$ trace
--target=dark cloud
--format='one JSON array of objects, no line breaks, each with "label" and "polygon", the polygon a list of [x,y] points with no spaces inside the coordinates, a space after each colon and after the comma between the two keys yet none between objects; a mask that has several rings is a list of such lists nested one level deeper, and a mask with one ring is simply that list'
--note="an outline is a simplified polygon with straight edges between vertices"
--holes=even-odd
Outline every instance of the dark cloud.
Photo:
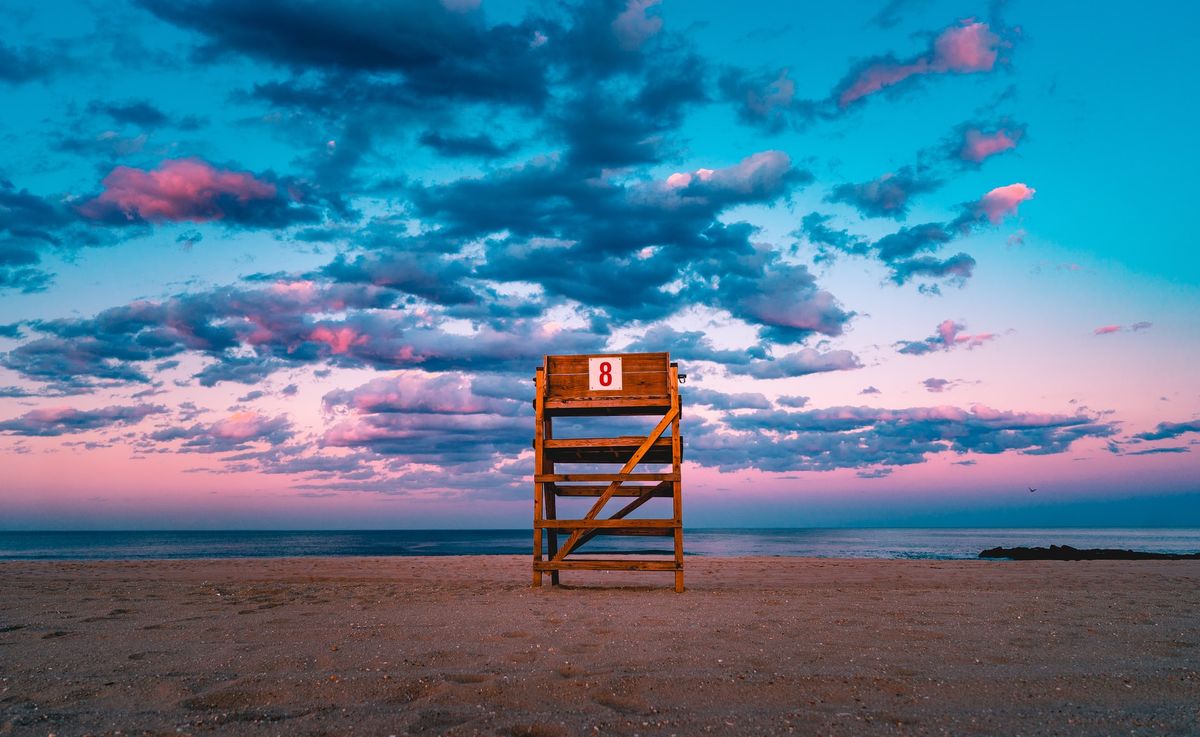
[{"label": "dark cloud", "polygon": [[914,195],[932,191],[941,186],[942,182],[929,174],[919,172],[911,167],[903,167],[897,171],[867,182],[842,184],[834,188],[828,200],[850,205],[866,217],[888,217],[900,220],[907,215],[910,198]]},{"label": "dark cloud", "polygon": [[0,432],[25,436],[56,436],[104,428],[113,425],[135,424],[148,416],[165,412],[166,407],[145,404],[125,406],[114,405],[92,410],[81,410],[69,407],[44,408],[32,410],[17,418],[0,422]]},{"label": "dark cloud", "polygon": [[129,100],[122,102],[117,102],[102,100],[94,100],[88,104],[88,112],[95,114],[104,114],[111,118],[115,123],[133,125],[145,128],[155,128],[167,125],[170,119],[164,112],[147,100]]},{"label": "dark cloud", "polygon": [[762,393],[727,393],[700,387],[695,387],[680,391],[685,402],[709,406],[719,410],[750,409],[771,409],[771,402]]},{"label": "dark cloud", "polygon": [[911,465],[943,452],[995,454],[1012,451],[1028,454],[1052,454],[1066,452],[1077,439],[1111,437],[1117,426],[1082,415],[1057,415],[1003,411],[977,406],[969,410],[947,407],[888,409],[861,407],[840,407],[794,412],[775,410],[727,415],[721,424],[693,420],[689,433],[689,457],[726,471],[751,468],[772,472]]},{"label": "dark cloud", "polygon": [[29,47],[21,47],[11,46],[0,39],[0,81],[15,85],[45,79],[52,75],[63,62],[62,54]]},{"label": "dark cloud", "polygon": [[443,156],[456,157],[476,157],[486,159],[496,158],[510,154],[516,149],[516,145],[511,143],[501,146],[489,135],[482,133],[474,135],[446,135],[436,131],[425,131],[419,138],[419,143],[436,151]]},{"label": "dark cloud", "polygon": [[873,386],[868,386],[859,392],[860,395],[882,394],[881,390]]},{"label": "dark cloud", "polygon": [[1176,438],[1186,433],[1195,432],[1200,433],[1200,420],[1175,423],[1169,422],[1162,422],[1157,425],[1155,430],[1137,434],[1133,436],[1136,440],[1151,441]]},{"label": "dark cloud", "polygon": [[863,366],[852,352],[845,350],[834,350],[823,353],[811,348],[804,348],[775,358],[755,360],[743,365],[729,367],[731,373],[748,375],[758,379],[768,379],[797,377],[817,373],[855,369]]},{"label": "dark cloud", "polygon": [[198,0],[179,2],[144,0],[140,3],[158,17],[174,25],[201,33],[206,43],[198,50],[202,58],[232,52],[279,64],[299,74],[313,70],[326,74],[321,83],[331,91],[340,86],[353,88],[356,81],[369,85],[377,79],[399,97],[416,101],[426,98],[503,101],[539,105],[546,95],[545,67],[546,49],[533,43],[537,29],[532,23],[486,25],[480,13],[455,13],[436,0],[414,0],[396,4],[312,2],[301,5],[275,0],[247,5],[236,0]]},{"label": "dark cloud", "polygon": [[777,400],[778,404],[785,407],[798,408],[802,408],[808,405],[810,401],[810,397],[793,395],[782,395]]},{"label": "dark cloud", "polygon": [[794,236],[804,238],[815,247],[814,261],[818,263],[831,261],[840,253],[852,255],[868,255],[872,244],[869,240],[852,234],[847,230],[830,228],[827,224],[833,217],[814,212],[803,217],[801,228],[794,232]]},{"label": "dark cloud", "polygon": [[8,289],[19,291],[27,294],[45,291],[53,282],[53,274],[47,271],[35,268],[25,267],[16,268],[5,266],[0,266],[0,291]]}]

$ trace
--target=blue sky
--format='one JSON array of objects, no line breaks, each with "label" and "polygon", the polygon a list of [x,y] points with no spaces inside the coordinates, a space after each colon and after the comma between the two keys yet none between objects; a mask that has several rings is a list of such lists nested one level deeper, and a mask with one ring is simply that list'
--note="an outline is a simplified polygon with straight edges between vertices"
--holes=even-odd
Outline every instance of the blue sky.
[{"label": "blue sky", "polygon": [[688,519],[697,524],[1065,524],[1200,524],[1195,448],[1200,439],[1200,261],[1187,217],[1197,162],[1195,85],[1186,56],[1198,10],[1182,3],[1064,9],[1030,2],[817,4],[623,1],[574,3],[426,0],[395,3],[145,2],[125,4],[49,3],[14,8],[0,48],[0,448],[10,479],[0,493],[3,527],[353,527],[524,526],[530,513],[528,376],[544,353],[666,349],[685,366]]}]

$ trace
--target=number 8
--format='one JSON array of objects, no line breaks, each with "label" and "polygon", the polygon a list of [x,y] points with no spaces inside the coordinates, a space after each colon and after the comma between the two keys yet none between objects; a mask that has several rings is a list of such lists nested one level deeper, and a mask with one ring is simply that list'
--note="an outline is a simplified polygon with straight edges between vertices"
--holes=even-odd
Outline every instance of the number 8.
[{"label": "number 8", "polygon": [[611,385],[613,380],[612,373],[612,367],[611,363],[606,361],[599,364],[599,382],[601,385],[606,387]]}]

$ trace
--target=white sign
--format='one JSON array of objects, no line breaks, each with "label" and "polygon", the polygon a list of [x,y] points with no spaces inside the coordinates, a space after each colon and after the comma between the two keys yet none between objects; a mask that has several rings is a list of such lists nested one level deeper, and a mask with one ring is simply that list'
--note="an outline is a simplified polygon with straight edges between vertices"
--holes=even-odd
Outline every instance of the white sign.
[{"label": "white sign", "polygon": [[596,391],[612,391],[621,390],[623,385],[622,378],[622,359],[618,357],[589,357],[589,390]]}]

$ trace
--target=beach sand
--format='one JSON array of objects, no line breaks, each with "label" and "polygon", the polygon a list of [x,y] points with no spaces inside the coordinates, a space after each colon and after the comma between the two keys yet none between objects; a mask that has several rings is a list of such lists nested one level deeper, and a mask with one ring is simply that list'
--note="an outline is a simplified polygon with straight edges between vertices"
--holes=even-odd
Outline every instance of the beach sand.
[{"label": "beach sand", "polygon": [[765,559],[688,559],[686,594],[672,593],[670,574],[564,573],[562,588],[531,589],[529,558],[528,557],[249,559],[124,562],[2,562],[0,571],[0,735],[169,734],[292,735],[879,735],[1200,735],[1200,562],[1040,562]]}]

